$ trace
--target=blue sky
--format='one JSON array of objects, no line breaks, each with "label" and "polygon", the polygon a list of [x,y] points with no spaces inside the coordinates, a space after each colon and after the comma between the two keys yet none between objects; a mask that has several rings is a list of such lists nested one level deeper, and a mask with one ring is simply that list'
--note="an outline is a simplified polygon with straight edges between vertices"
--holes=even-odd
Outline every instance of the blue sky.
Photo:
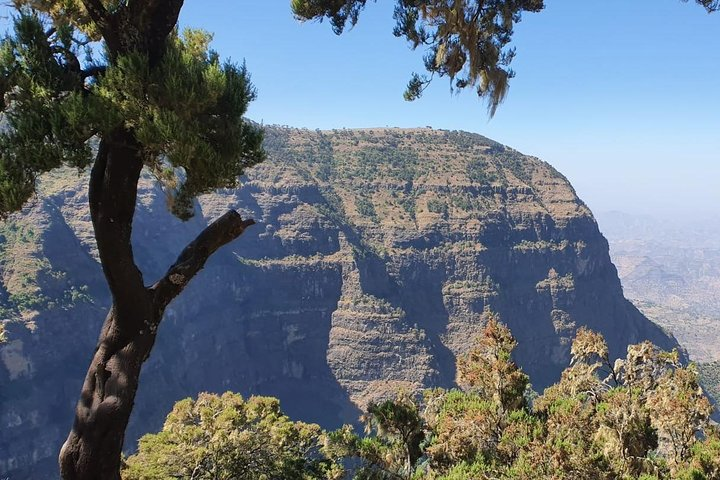
[{"label": "blue sky", "polygon": [[508,97],[493,119],[488,119],[485,107],[471,92],[451,96],[448,81],[437,80],[419,101],[407,103],[401,97],[410,73],[421,69],[421,52],[411,52],[403,40],[392,37],[392,1],[369,2],[356,27],[337,38],[326,23],[299,23],[291,17],[288,0],[186,0],[180,24],[215,32],[214,49],[238,62],[245,59],[259,93],[248,114],[251,118],[268,123],[314,128],[422,126],[477,132],[550,162],[570,179],[580,195],[594,210],[620,209],[629,212],[691,216],[720,214],[720,47],[720,12],[709,16],[699,5],[672,0],[547,0],[544,12],[526,15],[516,29],[517,56],[512,66],[518,75],[512,81]]},{"label": "blue sky", "polygon": [[550,162],[571,179],[581,197],[595,210],[620,209],[631,212],[684,214],[720,213],[720,89],[720,14],[709,15],[699,6],[674,0],[547,0],[545,12],[526,15],[516,29],[517,56],[513,66],[518,76],[511,83],[509,97],[490,121],[484,106],[469,92],[453,97],[445,80],[436,81],[421,100],[408,104],[401,95],[411,72],[421,68],[420,53],[410,51],[403,40],[392,37],[392,3],[388,0],[368,4],[357,27],[337,38],[326,23],[300,23],[291,18],[287,0],[255,1],[187,0],[181,22],[216,32],[215,49],[237,60],[245,59],[260,94],[249,115],[264,122],[319,128],[386,126],[426,126],[477,132]]}]

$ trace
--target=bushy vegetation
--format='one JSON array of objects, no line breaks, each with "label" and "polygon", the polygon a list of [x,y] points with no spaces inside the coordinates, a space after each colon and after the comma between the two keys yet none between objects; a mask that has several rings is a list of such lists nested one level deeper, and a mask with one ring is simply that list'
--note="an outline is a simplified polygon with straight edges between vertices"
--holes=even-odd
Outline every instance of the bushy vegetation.
[{"label": "bushy vegetation", "polygon": [[435,198],[431,198],[433,199],[428,200],[427,205],[429,211],[433,213],[437,213],[446,216],[448,212],[448,207],[447,203],[443,200]]},{"label": "bushy vegetation", "polygon": [[371,200],[367,198],[363,197],[356,197],[356,207],[359,214],[363,216],[368,217],[372,219],[377,219],[377,214],[373,204]]},{"label": "bushy vegetation", "polygon": [[[363,419],[365,435],[357,434],[350,425],[332,432],[323,432],[317,426],[290,422],[280,411],[276,400],[258,397],[244,401],[233,393],[219,397],[203,393],[195,403],[190,399],[177,403],[162,432],[141,438],[139,452],[126,461],[125,479],[208,478],[403,480],[576,479],[709,480],[720,478],[720,430],[708,421],[713,408],[698,384],[698,372],[694,365],[682,366],[677,352],[664,352],[648,342],[630,346],[626,358],[611,361],[603,336],[584,328],[579,329],[571,349],[571,362],[559,381],[539,396],[531,390],[529,379],[511,359],[516,342],[508,328],[490,313],[485,329],[471,350],[457,360],[457,389],[428,389],[421,398],[400,391],[395,398],[369,405]],[[222,464],[223,475],[212,474],[210,468],[197,466]],[[255,465],[254,476],[246,477],[249,464]],[[249,416],[246,412],[259,405],[259,411]]]},{"label": "bushy vegetation", "polygon": [[278,400],[270,397],[252,397],[246,401],[239,395],[227,392],[221,396],[205,393],[194,400],[188,398],[176,403],[161,432],[143,437],[140,441],[138,453],[127,459],[124,465],[123,478],[127,480],[204,479],[231,479],[240,480],[332,478],[333,465],[320,451],[323,434],[318,425],[292,421],[280,411]]},{"label": "bushy vegetation", "polygon": [[476,160],[468,163],[467,172],[468,177],[474,182],[483,185],[488,185],[499,180],[498,179],[497,174],[488,172],[488,163],[484,160]]}]

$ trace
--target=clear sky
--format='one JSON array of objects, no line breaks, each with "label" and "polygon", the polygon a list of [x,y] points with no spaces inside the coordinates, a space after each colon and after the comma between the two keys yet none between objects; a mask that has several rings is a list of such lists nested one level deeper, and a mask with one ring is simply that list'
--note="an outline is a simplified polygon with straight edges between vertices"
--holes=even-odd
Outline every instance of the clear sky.
[{"label": "clear sky", "polygon": [[406,103],[401,96],[411,71],[422,71],[421,52],[411,52],[403,40],[392,37],[392,0],[369,1],[357,27],[337,38],[326,23],[300,23],[292,18],[288,0],[186,0],[180,24],[215,32],[214,48],[223,56],[246,62],[259,93],[249,112],[250,118],[267,123],[313,128],[421,126],[477,132],[553,164],[572,181],[581,197],[595,210],[617,209],[629,212],[691,216],[720,213],[720,12],[709,16],[699,5],[673,0],[546,0],[547,8],[539,14],[526,14],[516,29],[517,56],[512,66],[518,75],[512,80],[509,95],[493,119],[488,119],[485,108],[470,91],[453,97],[446,79],[437,80],[419,101]]},{"label": "clear sky", "polygon": [[222,54],[246,61],[260,95],[248,113],[255,119],[270,123],[317,128],[388,126],[427,126],[476,132],[548,161],[570,178],[580,195],[593,209],[682,214],[720,212],[720,13],[708,15],[700,6],[675,0],[547,0],[544,12],[526,15],[516,29],[514,71],[509,97],[490,121],[483,106],[471,92],[451,97],[448,81],[438,80],[419,101],[408,103],[401,96],[411,71],[421,69],[420,53],[410,51],[403,40],[392,37],[392,1],[369,2],[356,28],[336,38],[327,23],[299,23],[291,17],[288,0],[245,1],[187,0],[181,22],[216,32],[215,48]]}]

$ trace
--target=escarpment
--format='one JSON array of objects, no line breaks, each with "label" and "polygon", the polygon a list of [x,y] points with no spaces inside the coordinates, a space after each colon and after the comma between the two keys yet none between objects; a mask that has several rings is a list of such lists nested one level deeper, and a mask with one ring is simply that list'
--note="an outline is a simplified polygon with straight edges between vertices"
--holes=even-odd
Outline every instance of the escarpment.
[{"label": "escarpment", "polygon": [[[568,361],[570,342],[580,325],[602,332],[615,356],[623,354],[627,345],[648,339],[666,349],[677,344],[626,301],[606,243],[592,215],[565,178],[549,165],[475,134],[424,129],[392,129],[313,131],[270,127],[265,134],[269,160],[252,170],[239,188],[200,197],[195,218],[183,224],[166,212],[164,193],[148,179],[143,179],[134,231],[136,257],[149,284],[160,276],[185,244],[212,219],[231,207],[258,222],[239,240],[220,251],[166,312],[155,350],[145,368],[127,440],[129,449],[143,432],[158,430],[175,400],[205,391],[277,395],[290,416],[332,427],[355,421],[364,404],[398,390],[453,385],[456,355],[466,350],[480,331],[484,310],[496,311],[518,339],[517,358],[538,391],[555,380]],[[0,243],[0,299],[7,342],[0,347],[0,474],[15,479],[53,477],[57,452],[71,421],[73,408],[109,299],[93,245],[84,177],[69,171],[43,177],[38,200],[2,224]]]}]

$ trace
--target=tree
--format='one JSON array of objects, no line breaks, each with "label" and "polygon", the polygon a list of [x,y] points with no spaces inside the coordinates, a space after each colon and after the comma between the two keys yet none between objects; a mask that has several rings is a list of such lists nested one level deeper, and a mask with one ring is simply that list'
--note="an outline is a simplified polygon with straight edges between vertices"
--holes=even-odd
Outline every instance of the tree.
[{"label": "tree", "polygon": [[680,467],[675,477],[684,480],[710,480],[720,478],[720,428],[716,425],[705,429],[706,438],[701,442],[694,443],[689,461]]},{"label": "tree", "polygon": [[[150,354],[165,308],[184,288],[217,249],[238,237],[253,223],[230,211],[216,220],[188,245],[162,278],[147,286],[134,260],[131,237],[139,176],[144,167],[166,188],[170,210],[182,220],[192,216],[193,199],[198,194],[234,185],[243,170],[263,160],[261,128],[241,118],[255,93],[244,68],[220,62],[218,54],[209,49],[210,35],[195,31],[176,33],[177,18],[185,0],[12,0],[18,13],[14,32],[0,42],[0,109],[3,115],[0,137],[0,216],[18,210],[33,194],[38,175],[64,165],[91,169],[88,198],[100,261],[112,296],[112,306],[105,321],[83,385],[73,427],[60,453],[61,475],[66,479],[119,479],[120,452],[138,384],[140,368]],[[514,50],[509,48],[514,26],[524,13],[541,11],[544,0],[396,0],[394,35],[407,38],[411,47],[429,46],[424,65],[430,76],[413,74],[405,98],[417,99],[434,75],[449,77],[458,91],[473,86],[493,114],[507,93]],[[356,22],[367,0],[292,0],[292,9],[300,19],[330,19],[337,34]],[[709,11],[720,9],[720,0],[695,0]]]},{"label": "tree", "polygon": [[482,333],[471,350],[457,359],[457,384],[467,390],[477,391],[483,399],[493,402],[503,414],[526,407],[524,393],[529,384],[529,378],[513,361],[511,355],[517,344],[508,327],[501,323],[495,313],[486,312],[486,323]]},{"label": "tree", "polygon": [[362,418],[365,428],[366,437],[362,438],[353,432],[352,427],[347,425],[336,431],[329,433],[324,452],[331,459],[352,459],[352,463],[359,464],[352,478],[356,480],[408,480],[414,477],[415,468],[423,453],[421,444],[425,438],[425,425],[420,413],[418,405],[412,397],[400,391],[396,398],[370,404]]},{"label": "tree", "polygon": [[709,401],[704,395],[698,381],[698,372],[693,364],[686,368],[678,368],[666,371],[659,379],[656,387],[648,395],[647,403],[652,412],[652,425],[657,429],[660,439],[660,446],[667,454],[671,467],[675,468],[687,460],[698,437],[707,427],[713,408]]},{"label": "tree", "polygon": [[242,119],[255,93],[244,67],[221,62],[217,53],[209,49],[210,35],[196,30],[178,34],[175,28],[183,0],[133,2],[109,0],[15,0],[14,32],[0,42],[0,106],[7,123],[0,136],[0,214],[4,216],[22,207],[33,194],[37,176],[64,165],[83,169],[91,166],[88,200],[99,256],[112,297],[112,305],[104,324],[83,385],[73,427],[60,453],[60,466],[63,479],[118,479],[124,433],[133,406],[141,366],[150,354],[165,308],[184,288],[217,249],[238,237],[253,223],[231,210],[213,222],[185,248],[164,276],[148,286],[134,260],[131,236],[138,181],[143,168],[153,174],[166,190],[171,211],[183,220],[193,215],[193,198],[198,194],[234,185],[244,169],[263,160],[261,128]]},{"label": "tree", "polygon": [[517,455],[519,446],[514,442],[527,434],[528,427],[532,430],[532,422],[527,421],[527,404],[524,394],[529,384],[528,377],[512,360],[512,352],[517,344],[508,327],[502,324],[494,313],[486,312],[486,326],[472,348],[457,360],[457,382],[461,389],[448,391],[436,390],[426,394],[427,405],[425,412],[426,422],[433,432],[427,451],[432,467],[439,471],[449,471],[464,461],[469,467],[479,460],[484,468],[489,468],[497,461],[509,461]]},{"label": "tree", "polygon": [[401,391],[395,398],[371,404],[364,415],[365,436],[357,435],[348,424],[333,432],[324,432],[316,425],[290,421],[280,410],[278,400],[266,397],[243,398],[236,394],[201,394],[197,400],[187,399],[176,403],[161,432],[141,438],[139,452],[126,460],[123,472],[124,480],[231,478],[288,479],[420,480],[547,479],[708,480],[720,478],[720,429],[708,421],[709,405],[698,385],[694,366],[685,367],[675,364],[676,353],[664,352],[647,343],[630,346],[626,358],[616,361],[616,376],[607,376],[607,344],[601,335],[581,327],[572,345],[572,363],[558,383],[548,388],[532,405],[520,400],[511,403],[519,408],[508,412],[498,391],[510,391],[492,385],[511,385],[519,369],[491,367],[515,344],[508,329],[493,318],[459,368],[467,372],[496,371],[483,374],[482,386],[474,381],[464,382],[464,389],[433,389],[425,392],[422,401]]},{"label": "tree", "polygon": [[146,435],[140,439],[138,452],[126,460],[122,474],[124,480],[163,480],[171,478],[181,478],[193,480],[212,479],[254,480],[265,479],[309,480],[327,478],[325,473],[331,470],[331,463],[321,453],[324,433],[318,425],[292,421],[281,412],[278,400],[270,397],[252,397],[245,401],[240,395],[228,392],[220,396],[207,393],[200,394],[196,400],[189,398],[176,403],[159,433]]},{"label": "tree", "polygon": [[[406,100],[416,100],[435,76],[449,78],[453,89],[474,88],[479,97],[485,100],[491,117],[507,94],[510,80],[515,75],[510,66],[515,54],[515,49],[508,46],[512,39],[514,25],[519,22],[525,12],[540,12],[544,7],[544,0],[396,0],[394,15],[396,23],[393,33],[396,37],[404,37],[413,50],[422,47],[427,49],[424,58],[425,75],[413,73],[405,93]],[[349,23],[350,27],[356,24],[368,0],[290,0],[293,11],[300,20],[329,20],[335,33],[340,35]],[[720,7],[720,0],[695,0],[709,12],[717,11]]]},{"label": "tree", "polygon": [[[544,417],[546,433],[545,444],[536,444],[533,465],[543,464],[536,459],[552,459],[552,463],[546,466],[546,473],[559,472],[598,479],[601,471],[614,478],[637,478],[647,475],[675,478],[682,467],[686,468],[699,437],[709,431],[708,422],[712,407],[699,386],[697,369],[692,365],[685,367],[681,365],[678,351],[666,352],[646,341],[627,348],[627,356],[612,363],[609,358],[607,345],[602,335],[580,327],[571,349],[572,358],[570,367],[563,372],[560,382],[548,388],[534,404],[536,413]],[[702,452],[713,444],[709,441],[694,451]]]}]

